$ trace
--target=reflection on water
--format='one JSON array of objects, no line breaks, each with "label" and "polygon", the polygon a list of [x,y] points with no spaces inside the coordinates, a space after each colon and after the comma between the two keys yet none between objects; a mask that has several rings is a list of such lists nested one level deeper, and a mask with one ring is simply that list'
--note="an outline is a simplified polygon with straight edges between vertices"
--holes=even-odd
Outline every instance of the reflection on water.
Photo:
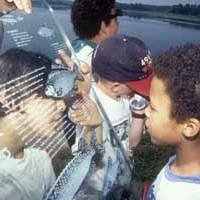
[{"label": "reflection on water", "polygon": [[[200,43],[200,25],[192,23],[178,21],[174,20],[160,19],[155,19],[145,18],[141,16],[139,17],[133,17],[123,16],[119,18],[119,32],[125,34],[132,36],[138,37],[144,41],[148,45],[151,50],[153,54],[157,54],[166,50],[172,47],[182,45],[188,42]],[[68,35],[71,40],[75,38],[70,19],[70,10],[60,10],[56,9],[56,14],[60,22],[63,26]]]},{"label": "reflection on water", "polygon": [[[119,17],[119,32],[132,36],[138,37],[144,41],[148,45],[154,55],[164,51],[169,48],[187,43],[187,42],[200,43],[200,25],[191,23],[187,23],[174,20],[162,19],[154,19],[146,18],[141,16],[137,17],[121,16],[123,17]],[[32,18],[31,25],[28,21],[28,17],[24,21],[22,16],[18,16],[12,17],[11,15],[7,15],[7,17],[1,17],[4,24],[11,26],[16,25],[14,24],[23,20],[24,27],[23,31],[25,35],[24,38],[26,39],[25,43],[30,42],[31,49],[38,49],[41,53],[41,51],[52,57],[56,57],[54,52],[56,51],[64,46],[64,44],[58,40],[56,40],[58,33],[56,33],[51,21],[45,18],[46,12],[41,8],[37,7],[34,11],[36,14]],[[55,10],[56,17],[62,25],[69,38],[72,40],[76,38],[71,24],[70,15],[70,9],[65,7],[65,9],[61,8]],[[13,44],[13,40],[9,36],[13,33],[8,31],[5,37],[9,44]],[[23,42],[19,41],[19,48]],[[52,47],[54,49],[53,52],[51,51]],[[37,40],[39,42],[32,42]],[[49,45],[49,40],[51,41]],[[40,27],[37,26],[40,24]]]},{"label": "reflection on water", "polygon": [[140,19],[132,17],[124,16],[120,18],[120,32],[123,33],[141,38],[149,47],[153,53],[153,54],[157,54],[164,51],[169,48],[172,47],[185,44],[186,42],[200,43],[200,36],[199,38],[200,30],[200,26],[196,26],[194,27],[187,24],[181,23],[176,23],[173,21],[165,21],[157,19],[140,18]]},{"label": "reflection on water", "polygon": [[162,20],[168,22],[172,25],[184,27],[185,28],[186,27],[198,30],[200,30],[200,24],[194,23],[186,22],[175,20],[169,20],[165,19],[167,20]]}]

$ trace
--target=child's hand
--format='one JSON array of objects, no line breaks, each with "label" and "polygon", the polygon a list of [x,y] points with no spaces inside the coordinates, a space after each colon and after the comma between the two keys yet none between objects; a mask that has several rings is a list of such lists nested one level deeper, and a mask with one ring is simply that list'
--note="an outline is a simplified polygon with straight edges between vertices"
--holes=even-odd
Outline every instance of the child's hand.
[{"label": "child's hand", "polygon": [[73,104],[69,111],[69,116],[72,121],[77,124],[88,127],[89,128],[95,128],[101,125],[102,121],[103,121],[98,109],[95,103],[87,96],[85,96],[82,100]]},{"label": "child's hand", "polygon": [[[78,67],[80,67],[79,70],[80,74],[83,76],[84,80],[85,81],[78,81],[78,93],[83,96],[86,94],[90,94],[89,93],[91,86],[91,82],[92,76],[91,67],[85,64],[82,65]],[[68,69],[72,71],[75,63],[71,60],[71,59],[64,51],[60,50],[58,51],[60,52],[58,52],[63,62],[67,65]]]}]

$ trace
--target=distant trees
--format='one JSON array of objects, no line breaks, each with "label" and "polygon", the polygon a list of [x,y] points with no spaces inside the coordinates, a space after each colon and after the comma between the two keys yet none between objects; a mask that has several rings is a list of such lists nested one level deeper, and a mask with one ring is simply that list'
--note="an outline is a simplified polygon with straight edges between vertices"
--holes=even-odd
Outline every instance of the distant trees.
[{"label": "distant trees", "polygon": [[163,12],[161,11],[169,11],[171,10],[171,6],[162,6],[148,5],[139,3],[131,4],[117,3],[118,7],[122,9],[134,10],[143,11],[155,11],[155,12],[159,11]]},{"label": "distant trees", "polygon": [[200,5],[194,5],[188,4],[184,5],[180,4],[178,5],[176,5],[172,6],[171,12],[176,14],[191,15],[197,16],[199,15],[200,17]]},{"label": "distant trees", "polygon": [[147,5],[139,3],[133,4],[128,4],[118,3],[118,7],[120,7],[122,9],[134,10],[141,11],[161,12],[173,13],[176,14],[189,15],[200,16],[200,5],[184,4],[186,5],[180,4],[172,6],[163,6]]}]

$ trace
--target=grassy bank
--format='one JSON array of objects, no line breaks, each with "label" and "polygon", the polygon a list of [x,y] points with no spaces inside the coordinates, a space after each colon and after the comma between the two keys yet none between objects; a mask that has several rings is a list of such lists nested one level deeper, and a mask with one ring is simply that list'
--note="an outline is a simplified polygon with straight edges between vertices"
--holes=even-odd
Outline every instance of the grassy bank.
[{"label": "grassy bank", "polygon": [[141,17],[156,18],[172,20],[185,22],[186,23],[193,23],[200,24],[200,16],[181,15],[174,14],[165,12],[157,12],[145,11],[129,10],[123,10],[123,14],[127,16],[134,17]]},{"label": "grassy bank", "polygon": [[135,170],[136,174],[135,174],[137,179],[143,182],[152,182],[156,177],[156,176],[167,162],[170,157],[175,154],[175,150],[173,147],[165,146],[156,146],[151,142],[150,135],[146,134],[135,151],[134,156]]}]

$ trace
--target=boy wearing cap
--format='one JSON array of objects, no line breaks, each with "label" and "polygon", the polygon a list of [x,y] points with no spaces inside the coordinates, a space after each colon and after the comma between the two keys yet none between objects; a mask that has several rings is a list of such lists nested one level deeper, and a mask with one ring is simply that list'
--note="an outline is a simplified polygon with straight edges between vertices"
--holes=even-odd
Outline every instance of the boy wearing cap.
[{"label": "boy wearing cap", "polygon": [[[132,113],[130,108],[130,104],[128,96],[130,94],[137,93],[145,97],[148,97],[148,91],[153,74],[153,71],[151,67],[151,61],[149,52],[143,42],[136,38],[132,38],[122,35],[114,35],[100,44],[97,48],[92,59],[92,67],[97,83],[92,85],[92,89],[89,96],[97,103],[96,95],[103,107],[98,110],[105,112],[115,132],[120,140],[127,155],[130,156],[130,148],[135,143],[129,144],[131,139],[138,140],[135,144],[136,145],[140,139],[143,128],[144,119],[144,107],[140,107],[141,111],[134,111],[133,115],[136,117],[132,121]],[[98,191],[103,191],[104,195],[115,188],[121,186],[126,186],[130,184],[131,172],[126,163],[118,145],[109,129],[107,120],[103,116],[104,120],[103,124],[102,139],[105,152],[102,161],[104,163],[104,167],[97,167],[94,174],[89,177],[94,186]],[[78,145],[81,138],[85,138],[85,135],[76,133],[76,142],[72,149],[74,153],[79,150]]]},{"label": "boy wearing cap", "polygon": [[199,154],[200,150],[200,65],[200,45],[195,45],[189,44],[182,47],[172,49],[157,58],[155,61],[156,76],[152,80],[150,92],[150,104],[145,112],[147,117],[146,125],[149,130],[152,142],[158,145],[173,145],[176,149],[176,155],[170,158],[168,163],[164,167],[159,174],[149,190],[147,200],[167,200],[171,199],[192,200],[200,200],[200,158]]},{"label": "boy wearing cap", "polygon": [[[93,72],[98,82],[94,86],[94,90],[96,91],[97,95],[102,103],[104,108],[113,124],[116,129],[118,125],[122,124],[126,124],[125,126],[127,130],[120,136],[121,139],[126,137],[122,135],[127,133],[126,141],[121,141],[126,143],[125,148],[128,152],[130,148],[137,146],[140,139],[143,125],[143,117],[144,107],[133,107],[136,109],[131,111],[130,106],[129,97],[134,95],[135,93],[147,98],[150,86],[150,82],[153,75],[153,71],[151,67],[151,61],[150,52],[142,41],[136,38],[133,38],[122,35],[116,35],[105,41],[101,43],[94,54],[92,62]],[[135,120],[134,127],[134,131],[128,131],[130,122],[134,122],[131,117],[132,114]],[[128,119],[129,123],[125,123]],[[131,144],[128,144],[130,140]],[[134,99],[136,101],[138,100]]]}]

